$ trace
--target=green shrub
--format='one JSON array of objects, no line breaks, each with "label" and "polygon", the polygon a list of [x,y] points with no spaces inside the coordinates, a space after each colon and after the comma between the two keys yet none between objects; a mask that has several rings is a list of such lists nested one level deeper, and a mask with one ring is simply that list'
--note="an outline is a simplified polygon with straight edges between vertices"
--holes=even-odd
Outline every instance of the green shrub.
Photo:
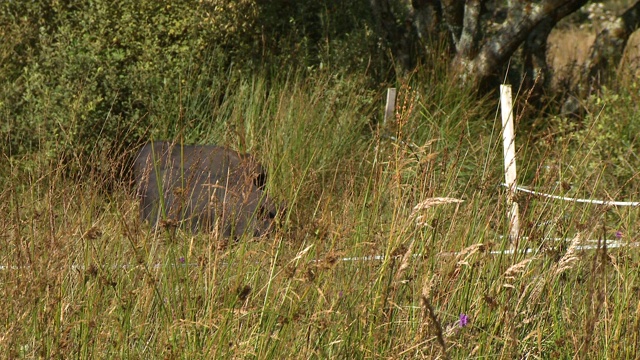
[{"label": "green shrub", "polygon": [[638,189],[631,188],[631,180],[636,177],[640,168],[640,159],[637,155],[638,151],[638,134],[640,134],[640,117],[638,113],[638,105],[640,101],[638,94],[639,87],[637,83],[631,83],[613,91],[607,88],[603,88],[599,96],[591,96],[586,103],[587,112],[583,120],[578,123],[575,119],[555,118],[556,127],[561,135],[556,137],[557,144],[562,144],[567,150],[567,159],[574,167],[579,176],[597,178],[600,186],[610,194],[621,192],[620,196],[629,195]]},{"label": "green shrub", "polygon": [[3,66],[0,70],[0,81],[3,85],[0,101],[0,113],[3,119],[0,130],[5,140],[2,146],[3,153],[14,155],[36,151],[53,157],[95,153],[118,145],[135,143],[154,134],[159,137],[174,137],[185,125],[178,123],[184,118],[190,119],[203,114],[188,114],[182,106],[187,102],[202,104],[218,100],[224,93],[229,76],[227,70],[239,54],[247,65],[258,51],[254,45],[255,4],[249,1],[239,2],[213,1],[197,2],[186,0],[168,3],[120,0],[85,2],[59,1],[3,3],[0,7],[0,21],[3,25],[3,37],[11,40],[0,46]]}]

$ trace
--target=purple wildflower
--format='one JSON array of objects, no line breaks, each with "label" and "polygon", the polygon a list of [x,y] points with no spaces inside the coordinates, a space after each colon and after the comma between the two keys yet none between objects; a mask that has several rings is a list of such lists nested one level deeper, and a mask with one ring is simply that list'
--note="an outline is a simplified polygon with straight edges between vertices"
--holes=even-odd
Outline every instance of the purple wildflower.
[{"label": "purple wildflower", "polygon": [[185,258],[184,257],[180,257],[179,260],[180,263],[183,264],[185,263]]},{"label": "purple wildflower", "polygon": [[619,230],[615,232],[615,235],[616,239],[620,239],[624,236],[623,235],[622,231]]},{"label": "purple wildflower", "polygon": [[463,313],[461,313],[459,319],[459,326],[461,327],[465,327],[467,324],[468,326],[469,319],[467,315]]}]

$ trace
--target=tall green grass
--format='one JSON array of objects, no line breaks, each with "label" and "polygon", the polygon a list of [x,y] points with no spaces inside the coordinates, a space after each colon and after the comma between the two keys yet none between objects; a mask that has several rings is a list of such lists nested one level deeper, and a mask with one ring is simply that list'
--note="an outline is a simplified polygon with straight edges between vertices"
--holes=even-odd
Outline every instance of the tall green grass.
[{"label": "tall green grass", "polygon": [[[505,214],[500,131],[494,113],[496,100],[477,101],[473,93],[446,81],[427,84],[414,77],[401,84],[397,115],[390,123],[380,124],[383,94],[366,90],[358,77],[342,78],[319,74],[286,74],[276,78],[248,77],[232,81],[206,98],[203,85],[184,86],[181,100],[191,119],[176,133],[189,142],[218,142],[256,155],[269,170],[268,191],[286,207],[275,232],[266,239],[244,239],[230,244],[212,234],[156,233],[140,222],[132,190],[126,186],[110,192],[99,191],[103,178],[89,174],[79,181],[68,177],[63,165],[48,158],[5,160],[0,197],[0,292],[0,350],[9,358],[525,358],[638,358],[639,297],[638,256],[635,248],[579,250],[578,245],[594,239],[612,238],[618,230],[625,242],[635,241],[637,210],[568,203],[522,195],[518,197],[524,219],[519,249],[534,249],[533,253],[491,254],[510,247]],[[586,142],[581,149],[562,139],[552,146],[523,141],[517,155],[524,184],[549,192],[596,197],[621,190],[606,188],[607,174],[584,164],[596,161]],[[623,191],[630,196],[638,194],[634,180]],[[443,197],[465,201],[437,203]]]}]

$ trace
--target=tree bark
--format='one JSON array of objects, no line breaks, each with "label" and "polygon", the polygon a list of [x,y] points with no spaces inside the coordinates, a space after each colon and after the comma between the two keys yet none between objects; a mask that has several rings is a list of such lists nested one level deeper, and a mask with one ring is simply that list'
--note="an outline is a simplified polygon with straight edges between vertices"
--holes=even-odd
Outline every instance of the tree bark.
[{"label": "tree bark", "polygon": [[475,56],[479,39],[480,21],[482,2],[481,0],[467,0],[464,10],[463,26],[456,49],[458,54],[463,57],[471,57]]},{"label": "tree bark", "polygon": [[464,1],[454,0],[442,0],[441,3],[443,18],[445,24],[449,33],[453,49],[457,49],[460,38],[462,33],[465,8]]},{"label": "tree bark", "polygon": [[[507,20],[502,25],[494,36],[486,40],[475,56],[473,52],[467,53],[458,52],[453,63],[454,71],[466,82],[472,82],[479,86],[483,86],[492,76],[496,76],[495,70],[501,68],[538,25],[545,19],[550,18],[555,22],[578,9],[588,1],[586,0],[547,0],[534,3],[527,1],[514,1],[509,4]],[[469,24],[474,25],[471,20]],[[465,11],[465,18],[468,12]]]},{"label": "tree bark", "polygon": [[410,18],[408,19],[414,27],[419,38],[425,40],[430,41],[434,34],[438,33],[442,15],[440,1],[436,0],[412,0],[411,3],[410,14]]},{"label": "tree bark", "polygon": [[397,25],[395,16],[391,10],[389,0],[369,0],[376,23],[376,30],[381,37],[384,48],[390,50],[395,60],[399,62],[405,70],[411,67],[412,61],[407,43],[408,31]]},{"label": "tree bark", "polygon": [[613,68],[618,66],[623,54],[630,35],[640,26],[640,1],[638,1],[614,21],[606,25],[601,32],[597,35],[588,60],[585,65],[585,70],[587,78],[587,95],[593,90],[599,88],[603,82],[608,76]]},{"label": "tree bark", "polygon": [[538,97],[539,93],[544,89],[549,82],[550,78],[550,73],[546,58],[547,54],[547,40],[549,35],[556,23],[549,17],[540,22],[529,35],[523,46],[523,68],[524,72],[523,81],[523,89],[531,91],[533,97]]}]

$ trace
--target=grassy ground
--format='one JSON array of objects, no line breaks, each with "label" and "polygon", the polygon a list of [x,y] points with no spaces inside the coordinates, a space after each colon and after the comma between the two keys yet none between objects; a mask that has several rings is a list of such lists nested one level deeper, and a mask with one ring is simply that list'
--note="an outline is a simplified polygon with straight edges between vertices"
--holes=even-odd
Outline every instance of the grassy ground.
[{"label": "grassy ground", "polygon": [[[4,162],[0,195],[0,283],[0,352],[8,358],[463,358],[639,358],[640,282],[638,271],[640,257],[636,248],[581,250],[577,246],[617,236],[625,243],[636,241],[638,210],[575,204],[523,195],[518,196],[524,222],[518,248],[533,250],[527,254],[494,254],[510,247],[506,226],[499,123],[494,114],[496,99],[480,104],[464,90],[443,82],[420,87],[420,80],[401,86],[396,120],[378,127],[371,121],[382,113],[382,95],[365,92],[356,80],[325,77],[301,80],[293,76],[268,83],[256,77],[236,84],[223,103],[206,111],[227,120],[198,130],[199,141],[226,143],[257,155],[269,170],[269,193],[287,205],[276,232],[265,239],[243,239],[231,245],[211,234],[152,232],[147,224],[141,224],[132,190],[124,184],[112,191],[100,191],[105,180],[87,173],[82,180],[69,179],[64,167],[55,161],[30,158]],[[524,134],[517,151],[522,184],[548,192],[580,197],[637,196],[638,183],[632,177],[623,188],[610,189],[606,167],[594,168],[590,144],[572,148],[560,137],[533,142]],[[416,146],[390,140],[389,134]],[[380,255],[382,259],[360,259]]]}]

